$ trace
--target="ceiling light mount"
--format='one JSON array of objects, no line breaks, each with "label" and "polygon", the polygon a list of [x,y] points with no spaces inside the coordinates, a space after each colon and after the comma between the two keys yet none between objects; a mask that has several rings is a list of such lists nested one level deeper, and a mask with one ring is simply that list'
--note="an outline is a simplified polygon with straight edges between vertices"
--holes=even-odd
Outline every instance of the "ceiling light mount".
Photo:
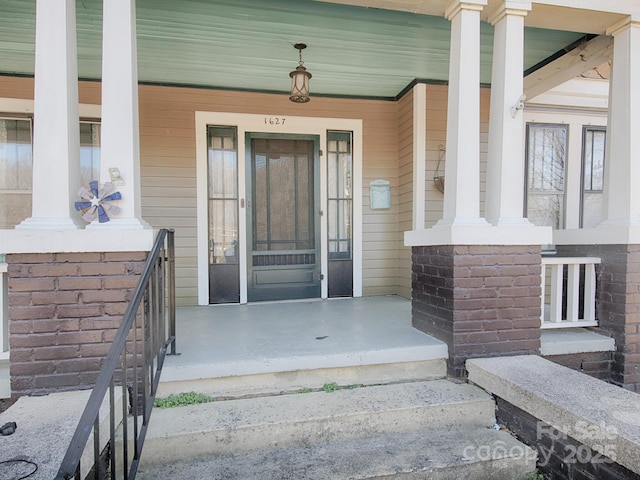
[{"label": "ceiling light mount", "polygon": [[306,49],[307,45],[303,43],[297,43],[292,46],[299,51],[299,63],[295,70],[291,71],[289,75],[292,81],[291,86],[291,93],[289,98],[292,102],[299,103],[306,103],[310,101],[309,92],[309,81],[312,77],[311,73],[309,73],[305,67],[302,58],[302,50]]}]

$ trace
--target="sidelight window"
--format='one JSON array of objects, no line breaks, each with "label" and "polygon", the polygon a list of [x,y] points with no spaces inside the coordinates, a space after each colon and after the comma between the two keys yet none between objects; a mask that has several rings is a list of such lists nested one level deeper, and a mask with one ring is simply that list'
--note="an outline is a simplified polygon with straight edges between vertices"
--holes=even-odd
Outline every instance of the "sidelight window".
[{"label": "sidelight window", "polygon": [[328,245],[329,259],[352,259],[352,221],[353,193],[352,181],[353,171],[351,145],[351,132],[328,132]]},{"label": "sidelight window", "polygon": [[235,127],[229,127],[209,126],[208,131],[208,139],[209,203],[209,264],[238,263],[238,170],[237,147],[237,136]]}]

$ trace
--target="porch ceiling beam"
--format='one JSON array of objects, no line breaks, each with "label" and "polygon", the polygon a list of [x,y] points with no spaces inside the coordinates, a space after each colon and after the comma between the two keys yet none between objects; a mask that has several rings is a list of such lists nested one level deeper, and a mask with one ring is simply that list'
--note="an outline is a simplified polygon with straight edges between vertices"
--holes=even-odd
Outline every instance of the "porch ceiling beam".
[{"label": "porch ceiling beam", "polygon": [[578,4],[571,6],[562,5],[562,2],[546,3],[538,3],[534,2],[532,10],[525,23],[527,27],[531,27],[554,30],[559,30],[600,35],[604,34],[609,26],[618,22],[631,15],[636,15],[632,9],[620,12],[612,11],[604,6],[600,10],[596,9],[583,8],[582,4]]},{"label": "porch ceiling beam", "polygon": [[[404,11],[421,14],[443,16],[452,0],[317,0],[327,3],[333,3],[358,6],[369,8],[378,8],[382,9]],[[640,7],[636,0],[533,0],[534,5],[546,5],[575,10],[576,9],[626,15],[635,13],[640,14]],[[492,11],[495,6],[499,4],[504,0],[489,0],[487,11]]]},{"label": "porch ceiling beam", "polygon": [[409,12],[413,13],[429,15],[444,16],[446,10],[451,3],[451,0],[317,0],[327,3],[333,3],[357,6],[368,8],[374,8]]},{"label": "porch ceiling beam", "polygon": [[640,15],[640,4],[635,0],[617,0],[613,1],[609,0],[533,0],[534,8],[536,4],[545,5],[550,5],[568,8],[621,14],[626,15],[632,14]]},{"label": "porch ceiling beam", "polygon": [[[640,6],[636,0],[534,0],[532,11],[525,21],[526,27],[546,28],[550,29],[600,34],[604,33],[609,26],[621,20],[623,16],[631,15],[633,17],[640,15]],[[409,12],[426,15],[443,16],[452,0],[316,0],[321,2]],[[488,0],[488,5],[481,19],[486,20],[488,15],[505,0]]]},{"label": "porch ceiling beam", "polygon": [[584,72],[600,65],[611,58],[613,50],[613,42],[611,37],[602,35],[589,41],[528,75],[524,79],[524,93],[528,100],[574,78]]}]

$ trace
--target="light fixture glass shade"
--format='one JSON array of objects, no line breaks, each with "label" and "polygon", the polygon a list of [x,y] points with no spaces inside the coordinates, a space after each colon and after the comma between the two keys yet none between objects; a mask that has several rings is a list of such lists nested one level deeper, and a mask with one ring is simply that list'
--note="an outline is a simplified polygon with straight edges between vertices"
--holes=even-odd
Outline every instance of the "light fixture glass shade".
[{"label": "light fixture glass shade", "polygon": [[292,80],[290,100],[297,103],[305,103],[310,101],[309,92],[309,81],[312,76],[303,65],[299,65],[296,69],[289,74]]}]

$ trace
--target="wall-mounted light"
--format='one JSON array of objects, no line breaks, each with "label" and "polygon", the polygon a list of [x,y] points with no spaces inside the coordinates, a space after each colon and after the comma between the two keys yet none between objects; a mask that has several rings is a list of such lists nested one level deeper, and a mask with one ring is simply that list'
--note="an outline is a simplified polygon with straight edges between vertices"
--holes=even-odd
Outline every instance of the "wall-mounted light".
[{"label": "wall-mounted light", "polygon": [[289,74],[292,80],[290,100],[297,103],[305,103],[310,101],[309,94],[309,81],[312,76],[303,65],[302,54],[302,50],[308,46],[303,43],[297,43],[293,46],[299,51],[299,63],[295,70]]}]

